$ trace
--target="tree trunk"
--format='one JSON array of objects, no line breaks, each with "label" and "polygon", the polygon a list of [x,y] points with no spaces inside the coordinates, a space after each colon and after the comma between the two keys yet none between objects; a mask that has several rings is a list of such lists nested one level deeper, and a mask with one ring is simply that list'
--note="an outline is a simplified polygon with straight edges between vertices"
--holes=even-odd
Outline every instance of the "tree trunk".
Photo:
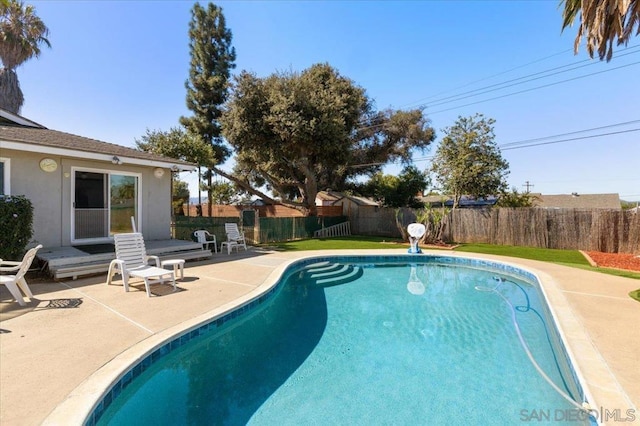
[{"label": "tree trunk", "polygon": [[317,207],[315,203],[315,199],[317,195],[318,191],[317,186],[317,180],[315,175],[305,162],[304,164],[300,164],[301,169],[305,177],[305,189],[304,200],[309,211],[308,214],[310,216],[317,216]]},{"label": "tree trunk", "polygon": [[19,114],[24,101],[24,97],[19,85],[19,81],[16,72],[10,69],[2,68],[0,71],[0,107],[15,114]]},{"label": "tree trunk", "polygon": [[207,180],[208,206],[208,216],[212,218],[212,170],[208,170],[207,175]]},{"label": "tree trunk", "polygon": [[202,176],[201,171],[201,167],[202,166],[198,165],[198,205],[200,206],[202,205],[201,192],[201,182]]}]

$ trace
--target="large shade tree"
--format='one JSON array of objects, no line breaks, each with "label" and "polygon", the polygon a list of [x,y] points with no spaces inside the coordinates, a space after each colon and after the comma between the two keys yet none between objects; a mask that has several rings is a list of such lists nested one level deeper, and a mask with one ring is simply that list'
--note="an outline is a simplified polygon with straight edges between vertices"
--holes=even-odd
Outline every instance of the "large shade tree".
[{"label": "large shade tree", "polygon": [[327,188],[340,190],[348,180],[360,175],[373,175],[386,163],[398,160],[408,164],[415,149],[423,150],[434,140],[434,132],[422,111],[376,111],[365,90],[327,64],[317,64],[301,72],[284,72],[261,78],[244,71],[236,77],[234,89],[221,120],[225,137],[236,153],[236,166],[233,174],[219,173],[232,180],[244,190],[269,202],[276,201],[257,188],[266,187],[284,204],[296,207],[312,215],[316,213],[315,198],[318,191]]},{"label": "large shade tree", "polygon": [[25,6],[23,2],[15,0],[0,0],[0,58],[4,67],[0,70],[0,107],[18,115],[24,102],[24,97],[20,87],[16,69],[26,61],[41,54],[41,45],[51,46],[47,37],[48,29],[35,12],[35,8],[29,4]]},{"label": "large shade tree", "polygon": [[577,53],[583,36],[586,40],[588,54],[593,58],[596,52],[601,60],[606,59],[608,61],[612,59],[614,42],[618,45],[627,44],[631,36],[640,34],[640,1],[636,0],[561,0],[564,4],[563,15],[563,30],[572,25],[580,15],[580,22],[573,49]]},{"label": "large shade tree", "polygon": [[[214,165],[224,163],[231,153],[221,136],[221,129],[219,121],[222,111],[222,106],[228,97],[230,73],[231,69],[235,68],[235,50],[232,46],[232,33],[226,26],[226,22],[221,8],[211,3],[205,8],[196,2],[191,11],[192,16],[189,26],[189,44],[191,59],[190,63],[189,78],[185,84],[187,91],[186,103],[188,108],[194,113],[191,117],[180,117],[180,122],[189,132],[200,136],[207,144],[211,145],[214,156],[197,162],[208,169],[204,173],[208,183],[209,200],[211,199],[212,177],[211,169]],[[209,215],[211,215],[211,203],[209,203]]]},{"label": "large shade tree", "polygon": [[503,192],[506,188],[506,177],[508,173],[508,162],[503,159],[495,141],[493,126],[495,120],[486,118],[481,114],[477,114],[471,117],[459,117],[454,125],[443,130],[445,135],[436,151],[431,169],[440,185],[443,192],[454,197],[454,209],[458,206],[462,196],[467,195],[476,198],[482,198]]}]

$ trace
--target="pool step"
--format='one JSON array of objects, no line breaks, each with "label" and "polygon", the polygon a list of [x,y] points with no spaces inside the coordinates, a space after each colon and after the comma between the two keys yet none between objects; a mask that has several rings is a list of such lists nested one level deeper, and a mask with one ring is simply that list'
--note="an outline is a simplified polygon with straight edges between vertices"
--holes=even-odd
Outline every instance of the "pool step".
[{"label": "pool step", "polygon": [[316,264],[312,267],[308,268],[305,272],[308,274],[312,274],[312,276],[319,274],[335,271],[340,268],[344,265],[342,265],[338,263],[328,263],[321,265]]},{"label": "pool step", "polygon": [[331,268],[327,267],[323,272],[316,272],[311,274],[309,278],[315,279],[319,279],[337,276],[339,276],[349,272],[349,268],[353,266],[349,265],[334,264]]},{"label": "pool step", "polygon": [[318,262],[304,266],[303,269],[306,270],[312,270],[318,268],[322,268],[333,264],[328,261],[320,261],[322,262]]},{"label": "pool step", "polygon": [[309,268],[304,272],[308,279],[312,281],[317,285],[324,287],[334,286],[347,283],[355,280],[359,278],[364,274],[364,269],[358,266],[346,265],[335,263],[312,268]]}]

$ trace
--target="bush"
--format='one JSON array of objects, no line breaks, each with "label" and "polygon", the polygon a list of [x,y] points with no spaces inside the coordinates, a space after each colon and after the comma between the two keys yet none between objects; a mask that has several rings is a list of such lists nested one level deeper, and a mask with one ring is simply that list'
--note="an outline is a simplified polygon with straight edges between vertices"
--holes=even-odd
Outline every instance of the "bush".
[{"label": "bush", "polygon": [[0,259],[11,260],[20,260],[24,254],[27,246],[33,235],[33,206],[30,200],[23,196],[0,196]]},{"label": "bush", "polygon": [[424,224],[426,229],[425,233],[421,240],[424,244],[436,244],[447,243],[444,240],[444,232],[446,227],[448,214],[450,213],[451,209],[444,207],[438,209],[428,206],[416,213],[416,222]]}]

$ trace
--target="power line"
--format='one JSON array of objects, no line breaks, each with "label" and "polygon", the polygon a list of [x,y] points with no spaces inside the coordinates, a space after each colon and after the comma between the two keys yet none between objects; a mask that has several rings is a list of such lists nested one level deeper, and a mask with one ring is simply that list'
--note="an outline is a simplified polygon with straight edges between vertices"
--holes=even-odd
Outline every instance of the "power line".
[{"label": "power line", "polygon": [[[539,140],[543,140],[566,135],[580,133],[596,129],[601,129],[625,125],[629,123],[633,123],[640,122],[640,120],[636,120],[628,122],[621,123],[590,129],[562,134],[534,139],[498,145],[502,152],[503,151],[547,145],[567,142],[586,139],[591,139],[600,137],[635,132],[640,131],[640,128],[630,129],[613,132],[603,133],[572,138],[562,139],[554,141],[534,143],[526,143],[529,142]],[[371,163],[351,165],[350,168],[357,168],[380,165],[383,165],[387,163],[377,162],[379,163]],[[413,162],[429,161],[435,158],[435,156],[429,156],[427,157],[421,157],[415,158],[411,161]]]},{"label": "power line", "polygon": [[[585,139],[590,139],[598,137],[634,132],[639,131],[639,128],[623,130],[615,132],[601,133],[593,135],[587,135],[579,137],[563,139],[547,142],[533,143],[536,142],[561,137],[574,134],[584,133],[589,131],[600,130],[608,128],[617,127],[640,122],[640,120],[633,120],[631,121],[618,123],[592,128],[542,137],[507,143],[498,145],[498,148],[504,151],[513,149],[533,147],[543,145],[559,143]],[[435,156],[430,156],[426,157],[420,157],[413,159],[414,162],[431,160]]]},{"label": "power line", "polygon": [[589,139],[598,137],[614,135],[640,131],[640,127],[635,129],[632,129],[615,132],[604,133],[595,135],[584,136],[575,138],[562,139],[557,141],[534,143],[526,145],[515,146],[504,148],[502,148],[502,151],[524,148],[553,144],[565,142],[585,139]]},{"label": "power line", "polygon": [[[467,87],[480,82],[491,79],[498,76],[503,75],[516,70],[542,61],[558,55],[563,54],[572,50],[573,49],[568,49],[561,52],[538,59],[530,62],[490,76],[476,80],[448,90],[443,91],[423,99],[406,104],[399,108],[406,107],[412,105],[418,104],[422,104],[424,101],[440,95],[446,93],[458,90],[462,88]],[[587,61],[591,61],[588,59],[576,62],[577,63],[581,63]],[[375,127],[381,125],[372,125],[374,126],[365,127],[365,129]],[[365,124],[365,121],[360,121],[359,124]],[[575,63],[571,63],[563,66],[569,66]],[[623,51],[630,48],[626,48],[621,50]],[[473,91],[480,90],[482,89],[476,89]],[[459,96],[458,94],[453,96]]]},{"label": "power line", "polygon": [[635,65],[640,64],[640,61],[620,66],[605,70],[579,76],[539,86],[499,96],[465,104],[449,108],[436,111],[429,112],[431,115],[473,105],[503,98],[536,90],[553,86],[571,81],[573,81],[592,76],[624,68]]},{"label": "power line", "polygon": [[[559,74],[564,73],[585,67],[600,64],[600,62],[595,62],[590,59],[586,59],[577,62],[563,65],[509,80],[454,95],[447,97],[438,99],[428,104],[435,106],[452,102],[474,96],[526,83]],[[622,51],[631,50],[631,51],[621,55],[617,55],[617,58],[639,53],[636,49],[640,48],[640,45],[624,48]],[[571,66],[575,67],[562,71],[557,71]]]},{"label": "power line", "polygon": [[[447,108],[435,111],[430,111],[428,115],[431,115],[456,109],[503,98],[537,90],[588,77],[613,71],[631,66],[640,64],[640,61],[612,68],[583,75],[538,86],[490,98],[488,98],[465,104],[454,106],[456,107]],[[378,124],[357,128],[356,131],[360,131],[382,127],[386,125],[386,123]]]},{"label": "power line", "polygon": [[[463,96],[459,95],[454,96],[455,99],[447,100],[449,98],[445,98],[440,102],[430,105],[431,106],[437,106],[447,104],[469,98],[505,89],[511,87],[517,86],[534,81],[565,73],[589,66],[597,65],[597,63],[591,62],[586,64],[585,64],[568,69],[551,73],[549,71],[545,71],[535,74],[515,79],[483,88],[478,89]],[[539,74],[547,74],[545,75],[541,75],[534,78],[530,78],[529,77],[534,76]],[[518,81],[525,78],[529,78],[528,80]],[[639,52],[633,52],[634,54]],[[558,68],[564,68],[565,66]],[[484,89],[488,90],[480,91]]]},{"label": "power line", "polygon": [[568,49],[551,55],[530,62],[487,77],[482,78],[462,85],[455,88],[449,89],[438,93],[428,97],[424,98],[418,100],[402,106],[401,107],[406,107],[411,105],[420,104],[427,100],[445,93],[447,93],[461,89],[483,81],[485,81],[502,75],[507,74],[518,69],[523,68],[536,63],[541,62],[552,57],[567,53],[574,49]]},{"label": "power line", "polygon": [[596,130],[600,130],[608,128],[617,127],[631,124],[640,123],[640,120],[634,120],[626,122],[602,126],[588,129],[587,129],[570,132],[554,135],[549,136],[530,139],[502,144],[499,146],[503,148],[508,147],[514,145],[519,145],[525,143],[535,142],[560,137],[576,134],[583,133]]}]

